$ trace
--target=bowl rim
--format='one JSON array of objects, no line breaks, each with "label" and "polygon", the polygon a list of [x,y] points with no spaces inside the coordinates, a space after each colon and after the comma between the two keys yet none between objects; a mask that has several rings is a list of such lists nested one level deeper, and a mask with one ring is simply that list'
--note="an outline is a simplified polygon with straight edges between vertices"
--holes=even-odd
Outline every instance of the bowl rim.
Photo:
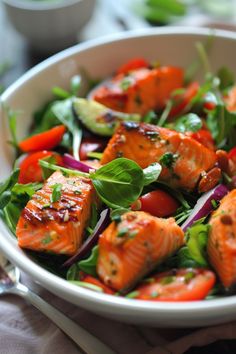
[{"label": "bowl rim", "polygon": [[[16,244],[16,239],[4,236],[4,233],[10,233],[10,231],[3,232],[0,226],[0,247],[8,258],[42,285],[50,291],[55,293],[60,296],[66,298],[69,292],[73,299],[80,300],[88,307],[94,305],[98,306],[106,312],[112,312],[118,314],[121,310],[126,311],[130,311],[134,314],[147,317],[165,313],[168,316],[175,315],[184,316],[199,317],[201,312],[207,310],[209,315],[214,316],[216,312],[223,314],[230,314],[234,309],[236,312],[236,295],[216,299],[187,302],[160,302],[136,300],[119,297],[102,293],[98,293],[72,284],[46,270],[26,256],[21,249],[17,249],[17,256],[12,254],[12,249]],[[161,29],[155,28],[138,30],[115,34],[91,40],[87,42],[79,44],[52,56],[34,67],[27,72],[14,83],[4,92],[0,98],[0,103],[4,103],[17,90],[26,82],[50,66],[56,65],[61,61],[86,50],[108,44],[114,42],[129,40],[135,38],[149,36],[167,36],[172,35],[183,36],[196,36],[201,35],[206,37],[213,32],[215,36],[220,38],[236,40],[236,33],[230,31],[220,30],[213,30],[205,28],[185,27],[170,27]],[[74,300],[70,302],[76,303]]]},{"label": "bowl rim", "polygon": [[74,5],[78,3],[82,3],[85,1],[90,1],[88,0],[47,0],[43,1],[23,0],[2,0],[5,5],[13,7],[17,9],[23,10],[36,11],[53,10],[66,8]]}]

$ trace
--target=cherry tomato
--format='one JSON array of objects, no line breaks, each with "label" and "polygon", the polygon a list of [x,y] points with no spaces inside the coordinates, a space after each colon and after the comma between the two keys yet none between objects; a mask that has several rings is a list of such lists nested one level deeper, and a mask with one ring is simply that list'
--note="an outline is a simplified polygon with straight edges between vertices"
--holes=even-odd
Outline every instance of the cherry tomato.
[{"label": "cherry tomato", "polygon": [[167,192],[160,190],[155,190],[153,191],[148,193],[140,197],[139,200],[141,203],[140,210],[143,211],[147,212],[155,216],[160,217],[166,217],[174,214],[179,206],[178,202],[169,194]]},{"label": "cherry tomato", "polygon": [[97,286],[103,289],[104,293],[109,294],[114,294],[115,292],[103,283],[98,279],[90,275],[84,274],[83,276],[82,274],[81,281],[89,283]]},{"label": "cherry tomato", "polygon": [[171,110],[169,116],[172,117],[176,116],[184,110],[197,93],[199,89],[199,83],[197,82],[192,82],[186,89],[184,93],[179,95],[175,96],[176,103]]},{"label": "cherry tomato", "polygon": [[82,142],[80,148],[80,153],[79,151],[80,159],[82,160],[86,160],[88,157],[87,153],[92,152],[98,151],[99,152],[103,151],[106,145],[106,141],[105,143],[104,140],[97,138],[84,138]]},{"label": "cherry tomato", "polygon": [[228,158],[232,160],[235,160],[236,162],[236,147],[232,148],[228,153]]},{"label": "cherry tomato", "polygon": [[139,69],[142,68],[147,68],[149,65],[147,61],[143,58],[134,58],[129,61],[121,66],[120,67],[117,71],[117,74],[126,74],[133,70]]},{"label": "cherry tomato", "polygon": [[204,109],[208,110],[209,111],[214,110],[216,106],[215,102],[207,101],[203,103],[205,104],[203,105]]},{"label": "cherry tomato", "polygon": [[20,165],[19,183],[25,184],[33,182],[39,182],[43,181],[42,170],[39,164],[39,160],[44,158],[46,157],[53,156],[56,160],[57,165],[62,165],[62,159],[60,155],[55,152],[43,150],[45,151],[41,151],[28,154],[22,161]]},{"label": "cherry tomato", "polygon": [[209,149],[214,150],[215,150],[215,146],[213,138],[210,131],[205,129],[201,129],[196,132],[192,132],[188,133],[188,136],[190,136],[197,141]]},{"label": "cherry tomato", "polygon": [[144,283],[139,286],[134,293],[135,294],[134,298],[143,300],[164,301],[188,301],[201,300],[205,298],[213,287],[215,283],[215,275],[212,271],[203,269],[178,269],[161,273],[154,276],[148,279],[148,283]]},{"label": "cherry tomato", "polygon": [[57,146],[60,142],[61,141],[66,129],[64,125],[60,125],[42,133],[37,134],[26,139],[20,142],[19,145],[20,149],[25,152],[30,152],[44,150],[48,150],[52,149]]}]

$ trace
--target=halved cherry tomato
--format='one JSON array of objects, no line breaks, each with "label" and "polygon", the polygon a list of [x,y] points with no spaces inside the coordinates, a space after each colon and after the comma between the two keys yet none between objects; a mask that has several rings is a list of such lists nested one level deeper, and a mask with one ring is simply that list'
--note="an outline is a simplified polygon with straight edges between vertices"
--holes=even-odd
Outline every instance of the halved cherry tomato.
[{"label": "halved cherry tomato", "polygon": [[165,272],[155,275],[147,280],[146,282],[137,287],[134,293],[134,298],[143,300],[164,301],[190,301],[201,300],[205,298],[213,287],[215,283],[215,275],[212,271],[203,269],[178,269]]},{"label": "halved cherry tomato", "polygon": [[103,151],[106,145],[106,141],[103,140],[105,139],[93,138],[84,138],[81,144],[79,153],[80,157],[81,160],[85,160],[89,157],[88,156],[87,154],[90,152],[99,152]]},{"label": "halved cherry tomato", "polygon": [[48,150],[52,149],[58,145],[61,141],[66,129],[64,125],[61,125],[54,127],[51,129],[42,133],[37,134],[26,139],[20,142],[19,145],[20,149],[25,152],[30,152],[42,150]]},{"label": "halved cherry tomato", "polygon": [[176,116],[184,110],[197,93],[199,89],[199,83],[197,82],[192,82],[186,89],[184,93],[179,95],[175,96],[176,103],[171,110],[169,116],[172,117]]},{"label": "halved cherry tomato", "polygon": [[150,65],[149,64],[144,58],[135,58],[128,61],[128,62],[119,67],[118,71],[117,69],[117,74],[126,74],[133,70],[134,70],[142,68],[146,68]]},{"label": "halved cherry tomato", "polygon": [[20,165],[19,183],[25,184],[33,182],[39,182],[43,181],[42,170],[39,164],[39,160],[44,158],[47,157],[52,156],[55,158],[56,162],[58,165],[62,165],[62,159],[60,155],[55,152],[43,150],[45,151],[41,151],[28,154],[22,161]]},{"label": "halved cherry tomato", "polygon": [[205,129],[201,129],[196,132],[192,132],[188,133],[188,136],[192,137],[194,139],[199,142],[203,145],[209,149],[214,150],[215,150],[215,146],[213,138],[210,131]]},{"label": "halved cherry tomato", "polygon": [[82,274],[81,280],[84,282],[86,282],[97,286],[103,289],[104,293],[109,294],[114,294],[115,292],[103,283],[98,279],[90,275],[84,274],[83,276]]},{"label": "halved cherry tomato", "polygon": [[140,197],[139,200],[141,204],[139,210],[147,212],[157,217],[166,217],[174,214],[179,206],[178,202],[171,195],[166,192],[162,190],[155,190],[153,191],[148,193]]}]

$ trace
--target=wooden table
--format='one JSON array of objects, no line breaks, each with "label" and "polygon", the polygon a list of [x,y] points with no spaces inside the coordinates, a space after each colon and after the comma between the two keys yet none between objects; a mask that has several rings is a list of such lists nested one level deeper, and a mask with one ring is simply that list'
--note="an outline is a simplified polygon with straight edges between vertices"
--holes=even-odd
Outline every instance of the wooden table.
[{"label": "wooden table", "polygon": [[[7,61],[10,63],[11,68],[0,80],[0,84],[2,84],[6,87],[12,83],[31,67],[35,65],[47,57],[48,56],[43,56],[33,52],[31,50],[25,39],[13,29],[7,18],[1,2],[0,3],[0,63]],[[80,36],[81,41],[104,35],[109,34],[128,29],[126,22],[121,20],[120,15],[116,16],[112,11],[115,9],[110,6],[110,0],[100,0],[94,13],[93,17]],[[200,349],[198,348],[193,348],[186,353],[189,354],[225,354],[236,353],[236,340],[232,341],[219,341]],[[134,28],[139,26],[139,21],[131,26]]]}]

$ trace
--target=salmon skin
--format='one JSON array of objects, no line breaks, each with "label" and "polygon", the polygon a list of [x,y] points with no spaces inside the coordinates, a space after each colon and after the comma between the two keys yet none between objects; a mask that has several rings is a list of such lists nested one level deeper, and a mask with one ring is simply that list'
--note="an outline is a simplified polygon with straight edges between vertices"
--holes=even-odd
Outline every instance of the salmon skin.
[{"label": "salmon skin", "polygon": [[150,271],[159,263],[178,250],[184,243],[184,234],[182,230],[176,223],[174,218],[163,219],[154,217],[147,213],[139,211],[137,212],[127,212],[121,216],[121,221],[117,222],[113,221],[104,232],[100,235],[99,242],[99,253],[97,265],[97,272],[102,281],[107,285],[118,291],[125,291],[132,287],[136,282]]},{"label": "salmon skin", "polygon": [[[94,191],[91,180],[75,176],[66,177],[61,172],[57,171],[51,175],[44,185],[42,189],[36,192],[23,210],[17,225],[16,232],[18,243],[20,247],[38,251],[48,251],[57,254],[73,255],[78,249],[81,244],[83,236],[83,232],[90,215],[91,206],[94,196]],[[62,186],[60,199],[55,202],[51,202],[53,187],[56,183]]]},{"label": "salmon skin", "polygon": [[211,227],[209,234],[207,251],[209,258],[211,264],[215,270],[224,286],[227,288],[231,287],[232,285],[236,283],[236,189],[234,189],[223,198],[218,209],[213,213],[210,219],[209,223]]},{"label": "salmon skin", "polygon": [[178,132],[168,129],[155,126],[150,124],[131,122],[122,122],[109,142],[103,154],[101,161],[103,165],[118,157],[125,157],[135,161],[144,169],[153,162],[160,162],[163,168],[160,177],[160,179],[166,182],[175,188],[182,188],[191,191],[195,188],[202,174],[210,170],[215,164],[217,159],[215,152],[207,148],[192,138]]},{"label": "salmon skin", "polygon": [[174,90],[183,86],[183,70],[176,67],[159,67],[161,68],[151,69],[145,68],[134,70],[128,74],[119,74],[109,81],[106,82],[93,91],[89,97],[114,110],[129,113],[138,113],[142,115],[153,109],[163,109],[170,95]]}]

